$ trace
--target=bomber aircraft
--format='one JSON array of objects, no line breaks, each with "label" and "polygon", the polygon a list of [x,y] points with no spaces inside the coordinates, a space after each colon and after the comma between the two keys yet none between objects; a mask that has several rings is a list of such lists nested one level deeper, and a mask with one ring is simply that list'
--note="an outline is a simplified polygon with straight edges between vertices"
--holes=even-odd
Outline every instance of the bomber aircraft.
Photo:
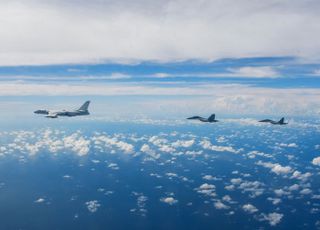
[{"label": "bomber aircraft", "polygon": [[33,112],[36,114],[42,114],[47,115],[44,117],[51,118],[57,118],[60,116],[66,116],[71,117],[76,116],[89,115],[88,106],[89,108],[90,101],[86,101],[79,109],[73,110],[62,110],[58,111],[50,110],[37,110]]}]

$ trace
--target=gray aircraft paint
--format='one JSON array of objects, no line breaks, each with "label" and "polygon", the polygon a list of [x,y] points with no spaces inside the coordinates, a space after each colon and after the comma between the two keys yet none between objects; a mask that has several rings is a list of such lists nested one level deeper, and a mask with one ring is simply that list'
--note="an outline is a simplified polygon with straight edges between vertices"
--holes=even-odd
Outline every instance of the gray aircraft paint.
[{"label": "gray aircraft paint", "polygon": [[51,118],[57,118],[60,116],[65,116],[69,117],[78,116],[89,115],[88,106],[89,108],[90,101],[86,101],[79,109],[73,110],[63,110],[59,111],[49,110],[42,110],[44,109],[34,111],[35,114],[42,114],[47,115],[44,117]]}]

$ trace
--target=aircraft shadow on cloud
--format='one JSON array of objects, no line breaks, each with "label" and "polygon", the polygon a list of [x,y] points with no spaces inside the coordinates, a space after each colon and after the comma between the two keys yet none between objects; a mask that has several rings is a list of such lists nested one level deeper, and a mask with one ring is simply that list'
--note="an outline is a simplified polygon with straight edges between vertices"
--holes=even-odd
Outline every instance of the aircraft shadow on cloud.
[{"label": "aircraft shadow on cloud", "polygon": [[71,117],[78,116],[89,115],[88,106],[89,108],[90,101],[86,101],[79,109],[73,110],[62,110],[58,111],[52,110],[37,110],[33,112],[36,114],[42,114],[47,115],[44,117],[51,118],[57,118],[60,116],[64,116]]}]

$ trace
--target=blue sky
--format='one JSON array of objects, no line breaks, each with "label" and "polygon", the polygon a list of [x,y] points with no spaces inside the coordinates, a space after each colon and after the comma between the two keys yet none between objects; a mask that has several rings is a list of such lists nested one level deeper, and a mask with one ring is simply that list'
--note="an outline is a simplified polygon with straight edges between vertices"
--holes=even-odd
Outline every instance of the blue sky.
[{"label": "blue sky", "polygon": [[229,83],[248,84],[254,86],[281,88],[318,88],[320,85],[319,79],[320,75],[320,64],[314,63],[304,63],[298,59],[287,57],[278,58],[266,57],[255,58],[225,59],[207,62],[194,60],[189,61],[171,62],[163,63],[146,61],[132,64],[106,63],[102,64],[67,64],[53,65],[31,66],[12,66],[0,67],[0,75],[2,81],[11,80],[21,80],[33,82],[90,82],[120,82],[145,83],[155,83],[159,84],[172,83],[215,83],[219,84],[224,83]]},{"label": "blue sky", "polygon": [[[174,0],[148,1],[144,0],[130,1],[97,0],[89,1],[76,0],[70,1],[50,0],[14,0],[0,2],[0,13],[4,19],[0,23],[0,97],[6,107],[13,101],[19,102],[28,98],[36,103],[41,101],[38,97],[67,97],[62,103],[54,100],[47,106],[61,106],[75,101],[71,97],[80,99],[87,98],[98,101],[103,97],[112,98],[105,101],[122,101],[112,106],[116,112],[126,112],[118,105],[123,104],[134,111],[136,107],[142,108],[138,112],[158,114],[164,110],[169,114],[182,115],[190,113],[192,108],[198,114],[214,112],[235,115],[267,114],[274,115],[302,115],[319,116],[320,38],[319,13],[320,5],[316,0],[305,1],[273,0],[266,2],[242,0],[211,1],[205,0],[199,2]],[[129,101],[140,101],[130,106]]]},{"label": "blue sky", "polygon": [[0,76],[1,98],[5,106],[14,102],[28,102],[26,108],[21,107],[24,112],[33,105],[32,109],[45,106],[59,108],[81,103],[85,100],[92,99],[97,114],[106,108],[112,108],[113,114],[108,111],[107,116],[120,116],[124,115],[131,116],[130,111],[141,116],[158,117],[162,118],[187,116],[192,113],[203,114],[217,113],[229,116],[240,115],[267,115],[286,116],[315,116],[319,115],[320,75],[320,64],[304,63],[300,59],[287,57],[278,58],[267,57],[263,58],[253,58],[225,59],[207,62],[196,60],[163,63],[146,61],[137,63],[123,64],[116,63],[92,64],[76,64],[0,67]]}]

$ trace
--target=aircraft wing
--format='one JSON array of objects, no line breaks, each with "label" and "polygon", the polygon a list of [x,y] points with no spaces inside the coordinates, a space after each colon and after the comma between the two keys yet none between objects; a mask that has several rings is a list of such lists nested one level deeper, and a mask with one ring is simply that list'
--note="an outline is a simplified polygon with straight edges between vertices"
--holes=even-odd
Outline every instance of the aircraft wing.
[{"label": "aircraft wing", "polygon": [[205,119],[202,117],[198,116],[195,116],[187,118],[188,119]]},{"label": "aircraft wing", "polygon": [[270,122],[270,123],[274,121],[269,119],[265,119],[263,120],[258,121],[261,122]]},{"label": "aircraft wing", "polygon": [[56,112],[49,112],[48,115],[47,115],[44,117],[51,118],[58,118],[58,113]]}]

